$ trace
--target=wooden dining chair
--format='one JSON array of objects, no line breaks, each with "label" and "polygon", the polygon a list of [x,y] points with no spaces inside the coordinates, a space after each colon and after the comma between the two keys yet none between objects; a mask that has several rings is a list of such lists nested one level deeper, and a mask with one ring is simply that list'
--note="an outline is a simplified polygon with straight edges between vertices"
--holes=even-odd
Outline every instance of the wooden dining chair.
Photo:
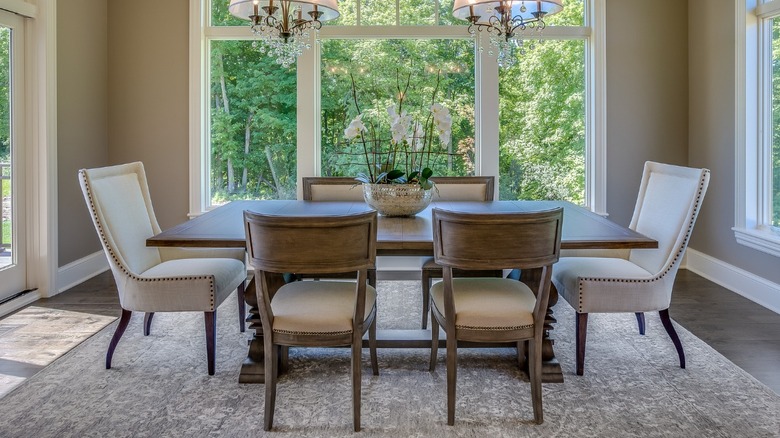
[{"label": "wooden dining chair", "polygon": [[669,310],[674,281],[709,183],[710,173],[709,169],[696,169],[647,161],[645,165],[633,216],[629,228],[658,241],[658,249],[634,249],[622,257],[563,257],[555,267],[553,282],[559,293],[576,311],[575,331],[576,347],[576,375],[583,375],[588,315],[592,313],[615,313],[624,312],[635,313],[638,321],[640,335],[645,333],[644,312],[658,311],[662,324],[677,350],[680,366],[685,369],[685,357],[683,348],[669,316]]},{"label": "wooden dining chair", "polygon": [[[272,216],[244,211],[247,248],[250,263],[255,272],[257,300],[263,327],[265,380],[265,404],[264,431],[272,429],[277,385],[277,364],[281,347],[318,347],[351,346],[352,360],[351,368],[353,423],[355,432],[360,430],[362,336],[368,330],[371,362],[374,376],[379,374],[376,352],[376,289],[367,283],[367,270],[375,265],[376,251],[377,216],[375,211],[350,215],[316,216]],[[351,272],[353,281],[299,281],[288,283],[274,290],[274,277],[287,272],[307,272],[318,274]]]},{"label": "wooden dining chair", "polygon": [[[360,183],[353,178],[349,177],[303,177],[303,201],[310,201],[335,202],[364,202],[363,191]],[[323,273],[316,275],[309,273],[296,273],[296,279],[301,279],[312,278],[317,279],[326,278],[350,278],[341,273]],[[376,287],[376,268],[372,267],[368,269],[368,281],[371,286]]]},{"label": "wooden dining chair", "polygon": [[[494,176],[474,176],[472,177],[436,177],[431,179],[435,184],[436,189],[434,190],[433,201],[494,201]],[[422,298],[423,307],[421,327],[426,330],[430,305],[430,290],[433,279],[442,278],[443,274],[442,267],[436,264],[433,257],[424,260],[421,270]],[[499,269],[494,269],[471,271],[463,271],[456,269],[453,274],[457,277],[501,277],[503,272]]]},{"label": "wooden dining chair", "polygon": [[[430,370],[435,371],[440,325],[446,333],[447,402],[448,424],[454,425],[458,341],[489,342],[508,342],[518,347],[518,356],[523,355],[525,341],[529,341],[529,373],[535,423],[543,423],[541,380],[543,327],[548,303],[552,265],[559,259],[563,212],[562,208],[536,212],[486,213],[459,213],[434,208],[432,215],[433,223],[434,257],[443,270],[443,281],[435,284],[431,289],[432,339]],[[540,269],[540,280],[534,291],[523,282],[507,278],[455,278],[454,270],[487,270],[496,269]]]}]

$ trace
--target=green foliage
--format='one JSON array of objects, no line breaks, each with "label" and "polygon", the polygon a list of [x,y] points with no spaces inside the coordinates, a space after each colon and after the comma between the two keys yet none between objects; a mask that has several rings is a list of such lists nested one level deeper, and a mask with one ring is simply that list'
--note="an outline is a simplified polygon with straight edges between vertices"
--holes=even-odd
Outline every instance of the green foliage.
[{"label": "green foliage", "polygon": [[[2,220],[0,227],[2,227],[2,239],[0,242],[5,245],[11,243],[11,234],[12,225],[10,220]],[[0,186],[2,186],[2,190],[0,190],[0,201],[10,197],[11,195],[11,180],[0,180]]]},{"label": "green foliage", "polygon": [[10,57],[11,29],[4,27],[0,27],[0,163],[10,161],[10,144],[11,138],[10,125],[11,121],[10,112],[10,84],[11,74]]}]

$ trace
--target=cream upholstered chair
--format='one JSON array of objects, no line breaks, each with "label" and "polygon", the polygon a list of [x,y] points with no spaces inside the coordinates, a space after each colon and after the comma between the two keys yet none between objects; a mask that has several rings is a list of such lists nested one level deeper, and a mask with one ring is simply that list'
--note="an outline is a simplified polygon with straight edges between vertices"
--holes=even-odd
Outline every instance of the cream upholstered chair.
[{"label": "cream upholstered chair", "polygon": [[[432,214],[433,222],[434,256],[437,263],[443,267],[444,279],[432,286],[432,344],[430,370],[435,370],[440,324],[446,332],[448,425],[454,425],[458,341],[489,342],[507,342],[516,345],[520,357],[525,341],[530,341],[529,356],[529,373],[535,422],[541,424],[543,420],[541,382],[543,326],[548,303],[552,265],[559,259],[563,212],[562,208],[539,212],[485,214],[475,213],[456,213],[435,208]],[[455,268],[462,270],[509,269],[541,269],[540,280],[535,291],[523,282],[507,278],[453,278]]]},{"label": "cream upholstered chair", "polygon": [[106,368],[110,368],[114,350],[128,325],[133,311],[145,312],[144,333],[148,336],[152,315],[156,312],[204,311],[207,345],[208,373],[213,376],[215,367],[216,309],[232,291],[238,289],[239,308],[243,314],[243,290],[246,277],[245,249],[221,249],[195,250],[146,247],[146,239],[161,231],[154,214],[142,162],[127,164],[79,171],[80,184],[92,218],[116,281],[122,311],[120,320],[109,346],[106,358]]},{"label": "cream upholstered chair", "polygon": [[[361,183],[350,177],[302,177],[303,191],[303,201],[342,202],[364,202],[363,192]],[[309,278],[345,278],[345,274],[329,273],[325,273],[314,276],[306,273],[304,274],[296,274],[298,279]],[[368,268],[368,281],[371,286],[376,287],[376,267]]]},{"label": "cream upholstered chair", "polygon": [[[367,269],[375,264],[377,223],[376,212],[334,216],[300,216],[296,217],[265,215],[244,211],[246,238],[250,263],[255,272],[257,300],[263,327],[265,376],[265,399],[264,430],[272,429],[275,402],[279,356],[281,348],[292,346],[308,347],[351,346],[352,356],[351,374],[354,431],[360,430],[362,336],[368,329],[371,361],[374,375],[378,375],[376,351],[376,290],[367,283]],[[278,277],[281,273],[302,271],[314,274],[351,272],[353,281],[297,281],[278,286]]]},{"label": "cream upholstered chair", "polygon": [[[436,177],[431,179],[437,185],[433,195],[433,201],[494,201],[494,176],[476,176],[474,177]],[[443,274],[441,266],[437,265],[432,257],[424,261],[421,269],[422,297],[423,307],[421,328],[427,328],[430,298],[430,290],[433,278],[442,278]],[[502,277],[502,271],[494,269],[488,270],[471,270],[463,271],[456,269],[453,274],[457,277]]]},{"label": "cream upholstered chair", "polygon": [[554,267],[553,282],[559,293],[576,310],[576,374],[583,375],[588,313],[636,312],[640,333],[644,334],[644,312],[658,311],[663,325],[677,349],[681,367],[685,369],[685,358],[683,348],[669,317],[669,308],[674,280],[689,239],[709,182],[710,172],[706,169],[696,169],[652,162],[646,162],[630,228],[658,241],[659,249],[643,249],[631,250],[625,258],[613,257],[562,257]]}]

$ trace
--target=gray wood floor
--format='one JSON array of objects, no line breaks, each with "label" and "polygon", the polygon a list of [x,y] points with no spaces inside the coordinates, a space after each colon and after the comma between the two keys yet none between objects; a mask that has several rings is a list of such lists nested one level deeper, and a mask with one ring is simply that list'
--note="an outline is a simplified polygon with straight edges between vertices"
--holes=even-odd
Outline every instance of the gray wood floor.
[{"label": "gray wood floor", "polygon": [[[687,270],[681,270],[677,275],[670,313],[673,319],[759,380],[780,394],[780,316]],[[82,312],[95,315],[119,316],[119,304],[112,275],[107,272],[50,299],[42,299],[32,304],[38,307]],[[41,367],[29,367],[23,363],[7,363],[0,365],[0,372],[28,377]],[[14,335],[14,330],[6,331],[0,330],[0,339]],[[47,345],[38,345],[37,349],[46,349]],[[0,319],[1,328],[5,319]]]}]

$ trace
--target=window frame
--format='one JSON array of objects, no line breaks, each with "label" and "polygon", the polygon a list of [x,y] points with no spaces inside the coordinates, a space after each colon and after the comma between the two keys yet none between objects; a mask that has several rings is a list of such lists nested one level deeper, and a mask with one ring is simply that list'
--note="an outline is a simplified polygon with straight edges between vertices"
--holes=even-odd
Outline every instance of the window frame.
[{"label": "window frame", "polygon": [[771,19],[780,19],[780,0],[740,0],[736,5],[736,55],[736,119],[735,218],[734,234],[738,243],[775,256],[780,256],[780,236],[776,227],[771,226],[772,204],[772,163],[772,36]]},{"label": "window frame", "polygon": [[[606,215],[606,57],[605,36],[606,0],[583,0],[585,4],[584,26],[549,26],[542,35],[542,39],[580,39],[585,41],[586,146],[585,157],[585,192],[586,206],[597,213]],[[208,142],[210,138],[208,96],[210,63],[209,48],[210,41],[224,39],[253,39],[247,26],[209,26],[210,0],[190,0],[190,136],[189,153],[190,169],[189,184],[190,188],[189,217],[197,217],[209,208],[209,165]],[[297,159],[298,199],[302,197],[301,179],[305,176],[319,176],[320,169],[320,49],[317,43],[297,59],[298,102],[297,125]],[[498,94],[498,66],[494,58],[475,48],[475,174],[480,175],[499,175]],[[322,26],[319,39],[420,38],[443,39],[469,39],[466,25],[397,26]]]}]

